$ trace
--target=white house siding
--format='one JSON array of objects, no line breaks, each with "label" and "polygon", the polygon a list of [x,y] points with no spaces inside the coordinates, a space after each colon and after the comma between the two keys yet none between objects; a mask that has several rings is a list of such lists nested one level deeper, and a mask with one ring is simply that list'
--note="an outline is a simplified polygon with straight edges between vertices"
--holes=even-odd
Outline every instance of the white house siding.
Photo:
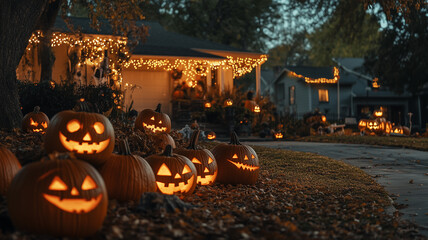
[{"label": "white house siding", "polygon": [[[133,108],[139,112],[146,108],[155,109],[158,103],[162,103],[162,111],[170,115],[171,115],[172,111],[171,102],[171,82],[169,74],[167,71],[146,71],[130,70],[128,69],[123,71],[123,81],[124,85],[128,84],[125,94],[125,107],[129,107],[132,100],[133,100]],[[133,92],[131,89],[131,85],[135,87]]]},{"label": "white house siding", "polygon": [[[310,89],[305,85],[307,84],[303,82],[294,78],[285,77],[278,81],[275,85],[276,88],[283,87],[283,97],[278,95],[278,91],[276,91],[276,102],[278,111],[283,114],[291,114],[296,115],[300,118],[306,113],[312,110],[309,103],[310,99],[309,94],[310,96]],[[295,104],[290,106],[289,102],[290,96],[289,90],[291,86],[295,86]]]}]

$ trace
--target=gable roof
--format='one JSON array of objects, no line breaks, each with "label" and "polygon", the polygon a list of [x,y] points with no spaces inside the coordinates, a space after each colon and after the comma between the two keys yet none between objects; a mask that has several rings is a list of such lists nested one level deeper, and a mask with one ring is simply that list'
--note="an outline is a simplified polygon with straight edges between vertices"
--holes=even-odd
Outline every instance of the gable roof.
[{"label": "gable roof", "polygon": [[[148,35],[145,42],[140,44],[133,49],[133,54],[140,55],[178,56],[192,57],[213,58],[218,58],[223,59],[223,57],[208,53],[204,53],[196,50],[197,49],[201,49],[221,51],[229,51],[246,53],[250,53],[249,51],[232,47],[225,45],[204,40],[165,30],[159,23],[148,21],[137,21],[137,25],[144,25],[149,28]],[[93,29],[90,25],[90,19],[85,18],[69,17],[70,21],[76,30],[80,30],[83,33],[90,34],[113,35],[113,32],[107,20],[100,20],[100,30]],[[52,31],[67,32],[71,32],[64,20],[60,17],[57,18]]]}]

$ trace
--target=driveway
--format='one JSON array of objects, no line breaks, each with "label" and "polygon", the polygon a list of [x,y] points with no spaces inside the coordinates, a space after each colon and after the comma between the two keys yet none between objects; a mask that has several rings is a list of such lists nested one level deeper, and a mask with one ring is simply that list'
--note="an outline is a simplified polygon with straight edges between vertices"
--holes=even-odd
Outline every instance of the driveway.
[{"label": "driveway", "polygon": [[390,193],[390,195],[399,206],[404,206],[400,210],[404,218],[415,222],[422,227],[422,233],[428,236],[428,152],[414,150],[401,148],[351,144],[326,143],[306,142],[292,142],[248,142],[244,144],[264,146],[274,148],[305,152],[310,152],[315,153],[346,162],[347,163],[359,167],[370,175]]}]

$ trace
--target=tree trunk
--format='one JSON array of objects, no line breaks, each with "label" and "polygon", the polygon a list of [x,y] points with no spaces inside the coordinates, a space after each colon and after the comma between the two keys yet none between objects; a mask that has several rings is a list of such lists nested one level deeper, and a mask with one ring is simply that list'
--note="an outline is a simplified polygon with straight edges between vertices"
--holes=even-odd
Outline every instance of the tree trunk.
[{"label": "tree trunk", "polygon": [[35,29],[41,15],[49,3],[49,0],[4,0],[0,2],[0,128],[13,129],[21,126],[22,114],[20,109],[16,75],[16,69],[25,51],[32,33]]}]

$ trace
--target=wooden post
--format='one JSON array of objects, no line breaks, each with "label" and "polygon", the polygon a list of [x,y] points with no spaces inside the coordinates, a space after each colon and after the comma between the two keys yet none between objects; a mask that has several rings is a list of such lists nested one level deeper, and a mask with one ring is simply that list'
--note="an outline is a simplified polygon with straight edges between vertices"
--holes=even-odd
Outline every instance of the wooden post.
[{"label": "wooden post", "polygon": [[256,67],[256,95],[258,99],[260,97],[261,79],[261,67],[262,66],[258,65]]}]

